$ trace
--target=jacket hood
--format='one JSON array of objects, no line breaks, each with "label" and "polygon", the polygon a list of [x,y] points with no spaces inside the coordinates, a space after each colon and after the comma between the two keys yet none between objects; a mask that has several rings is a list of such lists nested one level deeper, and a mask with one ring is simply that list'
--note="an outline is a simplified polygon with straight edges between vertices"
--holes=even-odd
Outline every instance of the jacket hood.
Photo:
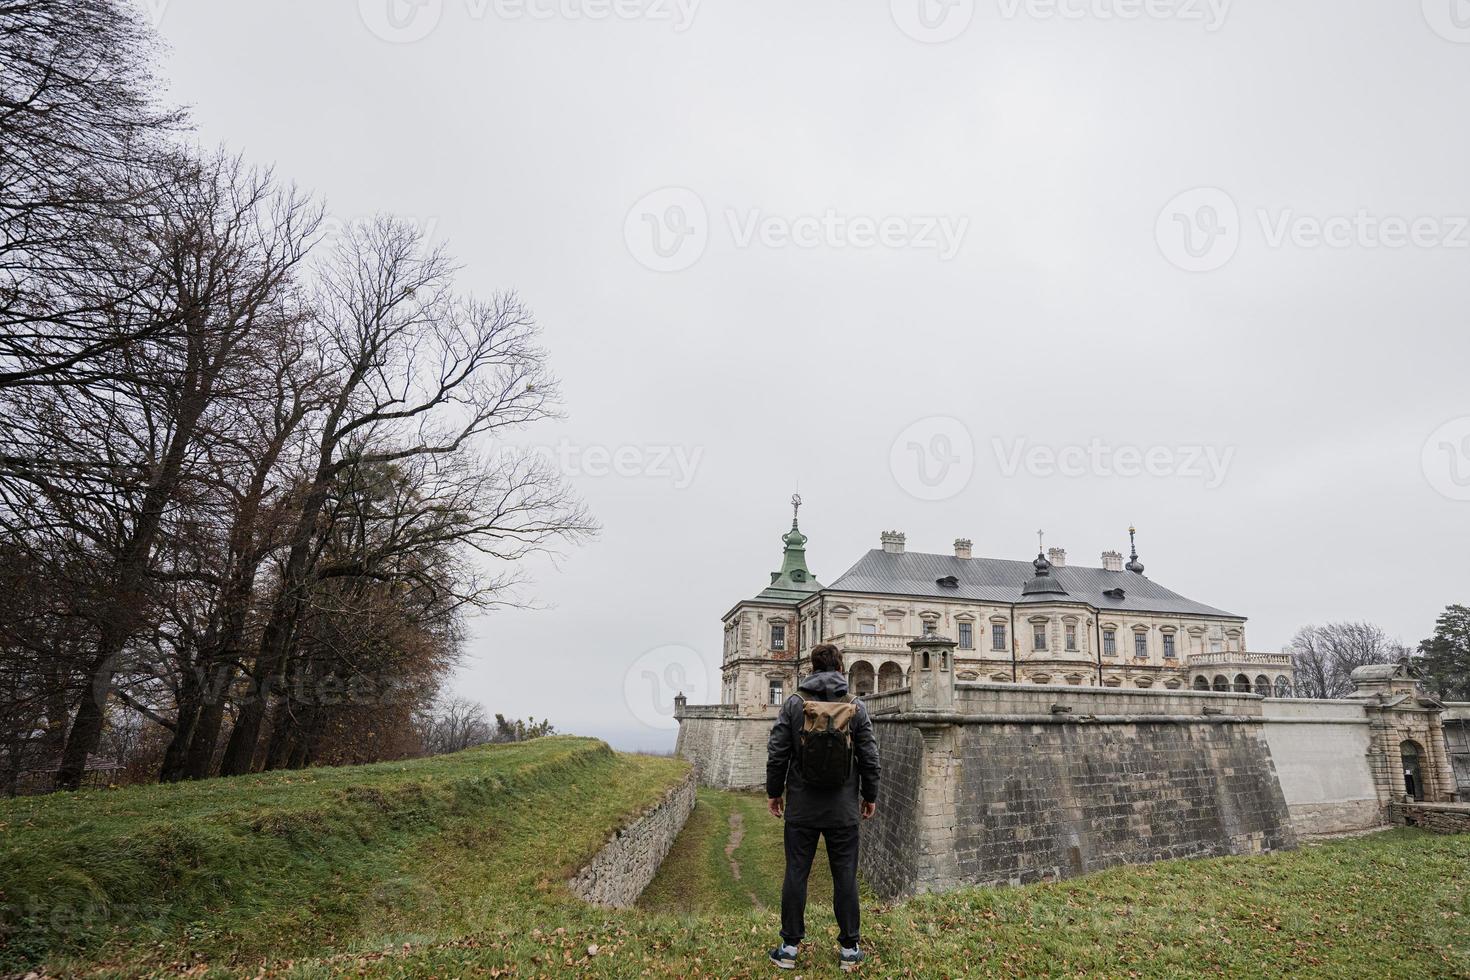
[{"label": "jacket hood", "polygon": [[822,700],[836,700],[848,694],[848,683],[846,677],[842,672],[834,671],[825,671],[813,674],[802,680],[798,686],[799,690],[806,692]]}]

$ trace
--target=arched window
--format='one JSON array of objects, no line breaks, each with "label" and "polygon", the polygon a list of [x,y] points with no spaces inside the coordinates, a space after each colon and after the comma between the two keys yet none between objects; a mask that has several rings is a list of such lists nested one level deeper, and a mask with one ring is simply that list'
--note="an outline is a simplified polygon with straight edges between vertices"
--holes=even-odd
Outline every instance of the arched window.
[{"label": "arched window", "polygon": [[1272,685],[1269,677],[1260,674],[1256,679],[1254,685],[1254,693],[1263,697],[1270,697],[1272,692]]},{"label": "arched window", "polygon": [[872,665],[866,661],[860,660],[855,662],[848,668],[848,681],[854,695],[861,696],[873,693],[875,689],[874,683],[875,675]]},{"label": "arched window", "polygon": [[1229,692],[1229,680],[1223,675],[1215,675],[1212,687],[1215,692]]},{"label": "arched window", "polygon": [[1210,690],[1210,684],[1207,678],[1201,675],[1195,677],[1193,684],[1193,689],[1197,691],[1206,691]]},{"label": "arched window", "polygon": [[1275,696],[1278,698],[1287,698],[1292,697],[1292,688],[1289,679],[1283,675],[1276,678],[1275,685]]},{"label": "arched window", "polygon": [[1251,693],[1251,682],[1248,676],[1244,674],[1238,674],[1235,679],[1234,684],[1234,691],[1237,693]]},{"label": "arched window", "polygon": [[899,665],[890,661],[882,664],[879,668],[877,676],[877,689],[881,692],[899,689],[903,686],[903,672]]}]

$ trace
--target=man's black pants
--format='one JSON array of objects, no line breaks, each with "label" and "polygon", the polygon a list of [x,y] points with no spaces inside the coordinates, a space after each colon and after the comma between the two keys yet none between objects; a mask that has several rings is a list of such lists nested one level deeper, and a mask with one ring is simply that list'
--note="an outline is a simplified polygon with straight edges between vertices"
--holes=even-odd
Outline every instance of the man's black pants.
[{"label": "man's black pants", "polygon": [[788,822],[784,827],[786,868],[782,891],[782,939],[784,944],[795,946],[805,937],[804,914],[806,904],[808,879],[819,837],[824,837],[834,886],[833,906],[843,948],[855,948],[859,943],[860,915],[857,876],[860,831],[858,824],[827,828],[813,828],[794,825]]}]

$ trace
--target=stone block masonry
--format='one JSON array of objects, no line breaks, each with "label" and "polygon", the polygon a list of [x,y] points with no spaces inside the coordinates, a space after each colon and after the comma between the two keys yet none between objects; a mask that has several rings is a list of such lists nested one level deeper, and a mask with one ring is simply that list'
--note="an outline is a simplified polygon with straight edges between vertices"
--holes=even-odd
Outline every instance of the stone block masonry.
[{"label": "stone block masonry", "polygon": [[571,891],[583,900],[596,905],[619,908],[632,906],[651,881],[683,828],[695,803],[696,776],[692,770],[656,804],[619,830],[568,883]]},{"label": "stone block masonry", "polygon": [[1470,803],[1394,803],[1389,806],[1390,817],[1394,822],[1407,826],[1418,827],[1432,832],[1449,834],[1470,833]]},{"label": "stone block masonry", "polygon": [[888,897],[973,886],[1020,884],[1082,874],[1115,864],[1232,854],[1253,854],[1295,846],[1296,840],[1260,722],[1259,699],[1225,695],[1026,687],[960,685],[953,712],[915,711],[906,691],[870,699],[886,775],[878,815],[864,827],[863,874],[878,894]]}]

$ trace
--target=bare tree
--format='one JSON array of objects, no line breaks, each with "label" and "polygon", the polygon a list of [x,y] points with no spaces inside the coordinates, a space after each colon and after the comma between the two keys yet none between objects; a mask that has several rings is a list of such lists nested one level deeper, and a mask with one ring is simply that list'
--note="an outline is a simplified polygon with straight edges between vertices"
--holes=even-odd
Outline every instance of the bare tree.
[{"label": "bare tree", "polygon": [[138,180],[164,138],[181,123],[181,115],[155,103],[154,44],[134,5],[122,0],[0,0],[0,245],[0,387],[19,384],[85,383],[97,376],[99,359],[166,327],[158,320],[119,319],[110,313],[110,298],[77,284],[104,271],[119,271],[109,244],[119,223],[129,221],[150,196],[149,182]]},{"label": "bare tree", "polygon": [[[253,693],[241,707],[220,771],[226,775],[252,770],[269,701],[279,692],[289,665],[292,635],[308,603],[319,557],[317,525],[340,474],[352,467],[410,465],[471,454],[488,436],[556,415],[556,388],[546,369],[531,316],[512,295],[498,295],[487,303],[461,298],[453,292],[453,270],[441,252],[426,250],[420,237],[408,224],[385,218],[349,229],[333,262],[323,273],[316,318],[335,374],[328,384],[334,395],[321,420],[314,472],[303,492],[274,604],[263,629],[251,675]],[[480,526],[477,547],[483,554],[511,559],[592,528],[583,511],[560,495],[529,492],[525,480],[501,488],[500,522]]]},{"label": "bare tree", "polygon": [[447,754],[491,742],[494,733],[483,704],[461,697],[447,697],[435,702],[431,709],[421,721],[424,750],[427,755]]},{"label": "bare tree", "polygon": [[200,161],[175,154],[155,212],[138,217],[118,250],[132,253],[133,273],[145,284],[116,305],[114,315],[128,321],[176,324],[147,343],[136,343],[112,352],[108,377],[85,386],[18,387],[6,396],[14,420],[9,434],[19,445],[8,466],[0,467],[0,506],[28,520],[40,514],[45,534],[60,528],[80,539],[97,570],[98,594],[89,607],[96,636],[80,668],[85,685],[63,754],[57,785],[74,788],[100,737],[112,681],[130,641],[148,620],[150,572],[167,511],[179,500],[200,452],[208,417],[238,379],[237,367],[254,359],[251,339],[264,321],[275,319],[319,216],[292,192],[278,190],[269,174],[251,173],[222,155]]},{"label": "bare tree", "polygon": [[1301,697],[1329,699],[1346,697],[1352,693],[1354,686],[1350,678],[1351,672],[1358,667],[1372,664],[1393,663],[1409,655],[1409,650],[1401,643],[1392,639],[1377,625],[1365,622],[1343,622],[1307,626],[1298,631],[1287,650],[1294,659],[1296,694]]}]

